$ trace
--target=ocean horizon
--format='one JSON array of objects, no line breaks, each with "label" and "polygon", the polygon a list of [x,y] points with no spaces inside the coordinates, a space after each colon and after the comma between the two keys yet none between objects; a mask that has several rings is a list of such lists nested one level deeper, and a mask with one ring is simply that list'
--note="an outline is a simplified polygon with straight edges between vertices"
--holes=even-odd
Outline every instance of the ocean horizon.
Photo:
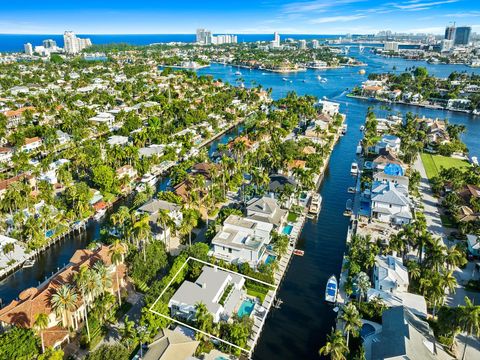
[{"label": "ocean horizon", "polygon": [[[76,34],[80,37],[87,37],[91,39],[93,44],[126,43],[132,45],[147,45],[157,43],[164,43],[177,42],[192,43],[196,41],[196,34]],[[63,34],[0,34],[0,52],[22,52],[24,43],[30,42],[33,46],[42,45],[42,40],[49,39],[55,40],[58,46],[63,47]],[[286,38],[311,40],[316,39],[323,40],[328,38],[333,39],[343,35],[307,34],[280,34],[283,40]],[[239,43],[244,42],[268,41],[273,40],[273,34],[236,34]]]}]

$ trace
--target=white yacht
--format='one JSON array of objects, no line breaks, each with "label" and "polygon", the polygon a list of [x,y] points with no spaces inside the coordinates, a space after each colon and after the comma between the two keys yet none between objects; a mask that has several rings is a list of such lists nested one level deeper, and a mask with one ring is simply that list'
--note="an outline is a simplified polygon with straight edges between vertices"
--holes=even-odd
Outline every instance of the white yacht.
[{"label": "white yacht", "polygon": [[351,167],[351,174],[354,175],[358,175],[359,171],[359,168],[357,163],[356,162],[352,162]]},{"label": "white yacht", "polygon": [[309,208],[309,215],[314,215],[314,216],[318,215],[319,212],[321,207],[322,199],[321,195],[318,193],[316,193],[312,196]]},{"label": "white yacht", "polygon": [[325,299],[327,302],[334,303],[336,302],[338,291],[338,284],[335,275],[332,275],[328,280],[325,293]]},{"label": "white yacht", "polygon": [[236,70],[235,75],[240,76],[243,74],[239,71],[237,71]]}]

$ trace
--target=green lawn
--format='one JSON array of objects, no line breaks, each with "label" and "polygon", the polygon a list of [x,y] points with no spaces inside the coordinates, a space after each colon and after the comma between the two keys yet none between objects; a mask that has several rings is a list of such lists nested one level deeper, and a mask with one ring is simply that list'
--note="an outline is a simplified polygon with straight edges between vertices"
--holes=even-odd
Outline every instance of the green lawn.
[{"label": "green lawn", "polygon": [[455,158],[438,155],[434,155],[430,154],[422,153],[421,158],[426,171],[427,177],[430,179],[438,175],[442,167],[447,169],[448,168],[454,168],[452,167],[461,168],[465,168],[471,166],[467,161]]},{"label": "green lawn", "polygon": [[298,215],[292,212],[289,212],[287,219],[288,222],[295,222],[297,220],[298,216]]}]

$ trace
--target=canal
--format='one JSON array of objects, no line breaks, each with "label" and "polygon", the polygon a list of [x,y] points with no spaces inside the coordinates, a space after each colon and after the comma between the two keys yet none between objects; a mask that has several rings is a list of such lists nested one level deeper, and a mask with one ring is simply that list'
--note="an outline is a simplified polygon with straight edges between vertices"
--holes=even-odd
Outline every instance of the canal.
[{"label": "canal", "polygon": [[[273,309],[270,313],[253,355],[254,360],[283,359],[319,359],[318,350],[325,343],[326,337],[334,325],[335,314],[331,306],[324,302],[324,293],[327,280],[333,274],[339,277],[343,255],[346,248],[346,237],[349,221],[343,214],[347,199],[352,197],[347,191],[348,187],[354,185],[355,181],[350,174],[350,166],[355,157],[356,144],[361,140],[360,126],[364,123],[366,113],[369,106],[374,106],[377,116],[387,116],[387,111],[382,109],[381,104],[348,98],[346,92],[367,79],[369,72],[401,72],[410,67],[425,66],[431,74],[445,78],[453,71],[480,72],[480,70],[456,65],[432,65],[422,62],[378,57],[367,52],[359,54],[357,49],[352,49],[352,54],[369,65],[365,68],[367,75],[360,75],[356,67],[331,70],[310,70],[303,72],[288,74],[278,74],[245,69],[240,69],[245,86],[256,86],[260,84],[266,89],[271,88],[273,98],[284,97],[290,90],[302,94],[310,94],[321,98],[325,97],[341,104],[341,111],[347,115],[348,133],[339,140],[332,153],[320,191],[323,198],[322,208],[317,221],[308,220],[301,234],[298,245],[305,253],[303,257],[294,257],[279,289],[278,296],[283,302],[280,309]],[[480,155],[480,118],[461,113],[405,106],[393,105],[390,112],[405,114],[410,111],[421,116],[446,118],[453,123],[466,125],[468,132],[462,137],[469,149],[471,155]],[[212,75],[235,84],[237,68],[215,64],[209,68],[201,69],[199,73]],[[319,75],[328,80],[324,84],[317,79]]]}]

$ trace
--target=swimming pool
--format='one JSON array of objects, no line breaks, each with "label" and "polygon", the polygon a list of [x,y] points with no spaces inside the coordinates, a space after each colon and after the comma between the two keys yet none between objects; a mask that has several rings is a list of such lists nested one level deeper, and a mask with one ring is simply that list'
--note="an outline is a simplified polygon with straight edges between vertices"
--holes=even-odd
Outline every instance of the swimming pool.
[{"label": "swimming pool", "polygon": [[276,258],[276,256],[272,255],[268,255],[265,261],[265,264],[269,264],[273,262]]},{"label": "swimming pool", "polygon": [[362,339],[364,339],[370,335],[374,333],[375,333],[375,329],[371,324],[365,323],[362,326],[360,333]]},{"label": "swimming pool", "polygon": [[239,317],[248,316],[251,314],[254,308],[255,303],[253,300],[249,299],[245,299],[242,303],[237,313]]},{"label": "swimming pool", "polygon": [[286,235],[290,235],[291,231],[292,233],[293,226],[289,224],[287,225],[283,228],[282,233]]}]

